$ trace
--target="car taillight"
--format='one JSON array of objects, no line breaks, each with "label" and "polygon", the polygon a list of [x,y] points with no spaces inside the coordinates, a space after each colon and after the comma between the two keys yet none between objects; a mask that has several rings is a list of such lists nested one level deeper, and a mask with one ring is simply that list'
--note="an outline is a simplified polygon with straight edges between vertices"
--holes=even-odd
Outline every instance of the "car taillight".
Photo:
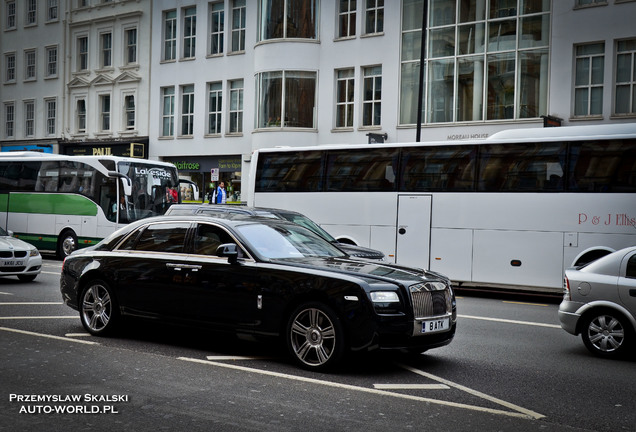
[{"label": "car taillight", "polygon": [[564,291],[564,300],[571,300],[571,296],[569,280],[565,275],[564,277],[564,281],[563,285]]}]

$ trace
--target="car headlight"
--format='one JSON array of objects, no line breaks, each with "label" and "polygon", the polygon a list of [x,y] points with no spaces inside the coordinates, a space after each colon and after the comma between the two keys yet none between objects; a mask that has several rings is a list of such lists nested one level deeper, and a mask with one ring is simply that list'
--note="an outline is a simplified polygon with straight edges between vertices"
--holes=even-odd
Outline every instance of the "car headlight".
[{"label": "car headlight", "polygon": [[38,249],[32,249],[31,251],[30,249],[29,256],[31,257],[35,257],[40,255]]},{"label": "car headlight", "polygon": [[391,291],[375,291],[370,293],[371,300],[377,313],[384,314],[391,314],[400,313],[400,300],[397,292]]}]

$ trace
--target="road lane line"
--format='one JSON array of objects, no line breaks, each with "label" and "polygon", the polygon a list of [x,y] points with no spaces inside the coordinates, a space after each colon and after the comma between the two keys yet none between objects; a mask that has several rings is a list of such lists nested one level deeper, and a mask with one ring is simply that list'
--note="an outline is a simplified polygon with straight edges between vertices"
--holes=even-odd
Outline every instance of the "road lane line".
[{"label": "road lane line", "polygon": [[99,343],[97,342],[81,340],[73,339],[65,337],[58,336],[39,333],[21,330],[8,328],[4,327],[0,327],[0,331],[4,331],[22,334],[47,338],[77,343],[93,345],[99,345]]},{"label": "road lane line", "polygon": [[532,411],[508,402],[502,400],[488,395],[442,378],[414,368],[406,365],[400,364],[401,367],[414,373],[457,389],[505,407],[511,409],[534,419],[540,419],[546,416]]},{"label": "road lane line", "polygon": [[0,302],[0,306],[6,306],[25,305],[62,305],[65,303],[61,302]]},{"label": "road lane line", "polygon": [[528,302],[508,301],[502,301],[502,303],[511,304],[521,305],[536,306],[545,307],[549,306],[548,304],[532,303]]},{"label": "road lane line", "polygon": [[270,360],[274,358],[270,357],[248,356],[207,356],[207,359],[211,361],[224,361],[245,360]]},{"label": "road lane line", "polygon": [[28,316],[6,317],[0,317],[0,320],[17,320],[22,319],[26,320],[33,319],[76,319],[80,318],[76,315],[72,315],[74,316]]},{"label": "road lane line", "polygon": [[450,387],[446,385],[442,384],[374,384],[374,388],[382,390],[443,390],[450,389]]},{"label": "road lane line", "polygon": [[489,321],[516,324],[535,326],[552,328],[556,328],[560,329],[562,327],[559,325],[549,324],[524,321],[512,320],[496,318],[483,317],[464,315],[458,315],[458,317],[470,319],[482,320]]},{"label": "road lane line", "polygon": [[404,399],[470,410],[511,417],[534,420],[545,416],[534,413],[534,416],[519,412],[513,412],[471,405],[454,402],[440,400],[405,394],[391,392],[383,390],[368,388],[310,378],[251,368],[234,364],[221,363],[200,359],[184,357],[178,357],[177,359],[185,361],[248,372],[280,378],[321,385],[383,396],[387,396]]}]

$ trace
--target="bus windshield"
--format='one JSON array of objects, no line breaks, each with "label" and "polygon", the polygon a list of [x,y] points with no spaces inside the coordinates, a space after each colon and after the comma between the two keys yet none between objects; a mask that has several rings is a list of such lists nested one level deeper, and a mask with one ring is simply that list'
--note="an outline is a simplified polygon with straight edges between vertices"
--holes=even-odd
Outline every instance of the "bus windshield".
[{"label": "bus windshield", "polygon": [[118,163],[118,172],[129,177],[132,183],[132,195],[126,196],[120,192],[120,207],[119,222],[130,222],[151,216],[164,214],[169,206],[179,202],[179,181],[175,170],[170,170],[161,165],[143,164],[125,161]]}]

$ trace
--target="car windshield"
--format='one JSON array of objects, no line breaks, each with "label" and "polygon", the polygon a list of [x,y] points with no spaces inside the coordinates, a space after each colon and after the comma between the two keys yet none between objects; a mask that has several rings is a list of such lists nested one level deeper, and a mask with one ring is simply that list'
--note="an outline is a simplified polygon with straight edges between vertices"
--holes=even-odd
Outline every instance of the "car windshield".
[{"label": "car windshield", "polygon": [[312,232],[300,226],[288,224],[282,225],[249,224],[236,227],[245,241],[257,254],[266,259],[282,259],[312,257],[343,257],[344,253]]},{"label": "car windshield", "polygon": [[298,214],[290,213],[279,212],[278,214],[284,219],[305,227],[310,230],[316,233],[325,239],[330,242],[336,242],[336,239],[334,238],[320,226],[310,219],[303,215]]}]

